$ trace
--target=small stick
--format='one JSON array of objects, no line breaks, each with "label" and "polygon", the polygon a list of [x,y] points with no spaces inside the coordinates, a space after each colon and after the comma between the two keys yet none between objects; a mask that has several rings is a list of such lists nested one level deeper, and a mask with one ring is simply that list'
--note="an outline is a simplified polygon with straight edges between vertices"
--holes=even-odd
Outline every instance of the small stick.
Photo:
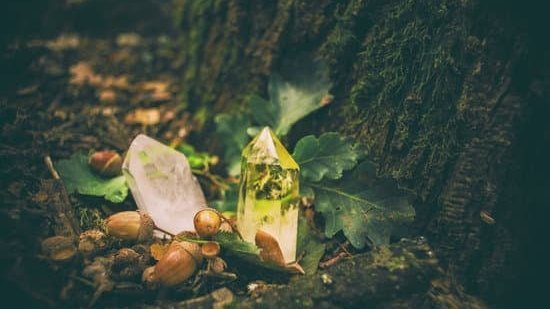
[{"label": "small stick", "polygon": [[219,211],[215,210],[213,211],[217,212],[220,217],[224,221],[229,224],[232,230],[238,235],[241,240],[245,240],[244,239],[242,235],[239,231],[236,225],[229,220],[229,219],[222,215]]},{"label": "small stick", "polygon": [[340,252],[339,254],[327,260],[322,262],[319,264],[319,268],[324,269],[334,265],[342,259],[348,255],[344,252]]},{"label": "small stick", "polygon": [[55,169],[52,161],[50,156],[48,155],[46,155],[44,159],[44,161],[53,178],[57,180],[61,179],[58,173]]},{"label": "small stick", "polygon": [[176,235],[165,230],[155,225],[154,228],[155,229],[163,233],[168,235],[172,238],[174,238]]},{"label": "small stick", "polygon": [[211,271],[200,271],[200,275],[202,275],[208,277],[213,277],[228,280],[235,280],[237,279],[237,275],[233,273],[225,272],[219,272],[219,273]]}]

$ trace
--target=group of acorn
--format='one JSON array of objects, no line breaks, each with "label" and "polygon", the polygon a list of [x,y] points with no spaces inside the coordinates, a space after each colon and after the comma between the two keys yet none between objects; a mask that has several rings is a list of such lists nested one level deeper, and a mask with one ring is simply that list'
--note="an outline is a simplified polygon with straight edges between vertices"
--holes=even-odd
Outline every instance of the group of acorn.
[{"label": "group of acorn", "polygon": [[[177,236],[172,235],[172,240],[165,252],[159,257],[156,265],[145,268],[142,275],[142,281],[147,287],[164,286],[175,286],[187,280],[201,267],[204,259],[207,263],[207,271],[218,273],[223,272],[227,265],[219,256],[220,250],[220,245],[211,239],[221,230],[232,230],[226,226],[226,221],[222,226],[222,217],[215,209],[205,208],[195,214],[194,219],[194,225],[196,233],[201,239],[201,244],[193,242],[178,240]],[[163,231],[157,228],[151,217],[145,213],[137,211],[124,211],[109,216],[105,222],[107,234],[114,238],[141,244],[151,244],[154,240],[153,235],[155,230]],[[113,151],[99,151],[90,155],[89,164],[92,170],[105,177],[112,177],[121,174],[122,159],[119,154]],[[85,257],[86,243],[90,241],[90,232],[100,232],[95,229],[81,233],[78,249]]]},{"label": "group of acorn", "polygon": [[[202,264],[205,258],[208,270],[218,273],[225,271],[226,263],[218,256],[220,252],[220,244],[214,241],[207,241],[201,244],[193,242],[178,240],[175,236],[165,253],[161,256],[156,265],[146,268],[143,273],[142,280],[148,286],[160,285],[165,286],[175,286],[190,278]],[[145,242],[152,241],[155,228],[154,222],[147,214],[136,211],[124,211],[112,215],[106,219],[106,226],[108,234],[113,237],[128,241]],[[194,215],[194,224],[197,235],[203,239],[210,239],[217,234],[221,226],[221,219],[217,211],[210,209],[203,209]]]}]

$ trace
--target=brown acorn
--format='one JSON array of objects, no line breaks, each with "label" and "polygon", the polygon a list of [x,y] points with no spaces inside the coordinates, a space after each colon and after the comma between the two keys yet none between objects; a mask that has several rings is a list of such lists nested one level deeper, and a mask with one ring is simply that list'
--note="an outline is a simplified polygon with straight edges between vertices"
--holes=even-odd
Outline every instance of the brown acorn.
[{"label": "brown acorn", "polygon": [[152,239],[154,228],[155,226],[153,221],[147,214],[136,211],[124,211],[112,215],[106,219],[106,224],[109,235],[126,240],[136,240],[140,242]]},{"label": "brown acorn", "polygon": [[147,274],[146,280],[149,282],[153,282],[158,283],[164,286],[175,286],[187,280],[197,269],[202,262],[202,257],[200,253],[200,246],[195,243],[180,241],[174,241],[170,246],[168,250],[159,261],[156,265],[152,274]]},{"label": "brown acorn", "polygon": [[111,151],[99,151],[92,154],[89,159],[89,164],[92,169],[100,175],[106,177],[113,177],[121,174],[122,162],[122,158],[117,152]]},{"label": "brown acorn", "polygon": [[200,237],[209,237],[213,236],[217,234],[221,226],[222,220],[218,212],[210,208],[206,208],[199,211],[195,214],[194,219],[194,224],[195,230]]}]

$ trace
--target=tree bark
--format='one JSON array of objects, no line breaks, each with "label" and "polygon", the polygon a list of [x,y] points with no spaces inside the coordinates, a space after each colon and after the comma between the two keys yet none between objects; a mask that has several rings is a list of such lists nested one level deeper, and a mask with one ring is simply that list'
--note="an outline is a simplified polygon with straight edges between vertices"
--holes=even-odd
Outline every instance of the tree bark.
[{"label": "tree bark", "polygon": [[545,24],[536,6],[476,1],[354,0],[328,1],[303,1],[285,0],[260,2],[238,1],[176,1],[175,18],[183,30],[184,96],[191,105],[216,112],[245,107],[247,96],[253,93],[265,93],[267,78],[286,61],[298,55],[306,55],[328,64],[333,85],[334,103],[305,119],[289,136],[323,130],[337,130],[352,136],[369,147],[369,156],[379,163],[379,173],[393,176],[398,182],[416,193],[416,232],[427,237],[444,265],[456,281],[464,285],[466,290],[497,304],[511,301],[511,291],[527,278],[526,267],[532,261],[530,245],[534,243],[542,219],[530,220],[528,212],[541,215],[546,194],[543,188],[549,184],[543,175],[549,164],[544,161],[543,148],[549,144],[549,126],[543,116],[547,111],[548,59],[545,46],[539,43]]}]

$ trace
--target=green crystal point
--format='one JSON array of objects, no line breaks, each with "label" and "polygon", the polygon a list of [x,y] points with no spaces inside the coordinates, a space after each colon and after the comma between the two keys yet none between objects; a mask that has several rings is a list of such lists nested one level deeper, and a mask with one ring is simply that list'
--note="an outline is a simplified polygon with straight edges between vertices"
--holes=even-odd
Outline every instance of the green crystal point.
[{"label": "green crystal point", "polygon": [[242,153],[242,165],[237,218],[238,227],[245,240],[254,243],[258,229],[268,233],[277,240],[287,263],[295,261],[298,225],[299,179],[299,166],[269,127],[265,127],[244,149]]},{"label": "green crystal point", "polygon": [[287,150],[269,127],[264,127],[260,133],[245,147],[242,153],[243,159],[246,163],[261,164],[277,164],[286,169],[295,169],[299,170],[299,166],[288,152]]}]

